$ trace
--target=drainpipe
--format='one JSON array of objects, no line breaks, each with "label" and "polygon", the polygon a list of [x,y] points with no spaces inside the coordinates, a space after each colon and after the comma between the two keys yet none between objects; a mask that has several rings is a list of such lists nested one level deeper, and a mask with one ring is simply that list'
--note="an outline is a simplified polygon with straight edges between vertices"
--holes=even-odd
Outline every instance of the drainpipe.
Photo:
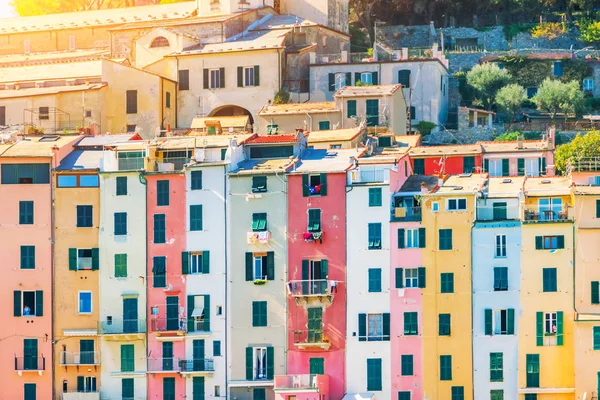
[{"label": "drainpipe", "polygon": [[229,367],[228,352],[228,312],[229,308],[227,304],[228,298],[228,258],[227,256],[229,248],[228,243],[228,232],[227,205],[228,207],[227,196],[228,191],[227,186],[227,166],[224,164],[223,169],[224,174],[223,181],[223,190],[224,206],[223,204],[225,225],[224,234],[224,240],[225,246],[224,253],[225,291],[225,307],[224,311],[225,317],[224,343],[225,363],[225,386],[226,398],[229,394],[228,381],[228,371]]},{"label": "drainpipe", "polygon": [[[149,261],[148,252],[149,248],[148,241],[148,227],[147,220],[148,200],[147,185],[147,181],[144,175],[145,171],[139,171],[138,176],[139,182],[144,185],[145,191],[145,201],[146,205],[145,220],[144,224],[145,226],[145,238],[146,259],[144,275],[144,282],[146,294],[145,302],[144,307],[144,312],[146,323],[145,357],[148,358],[149,338],[149,332],[148,325],[149,323],[147,310],[148,302],[149,287],[148,282],[148,269]],[[138,309],[139,307],[139,301],[138,303]]]},{"label": "drainpipe", "polygon": [[[52,164],[55,158],[53,158],[49,166],[50,186],[51,216],[51,223],[50,227],[51,231],[51,275],[52,283],[50,291],[50,300],[52,305],[50,309],[51,310],[50,321],[51,330],[50,334],[51,352],[51,357],[50,359],[52,367],[52,372],[51,376],[52,384],[52,395],[55,399],[56,389],[56,385],[54,384],[55,378],[55,370],[54,365],[55,357],[54,355],[55,351],[54,347],[55,343],[54,338],[54,303],[55,305],[54,296],[55,286],[54,271],[55,235],[54,226],[55,228],[55,218],[54,195],[52,175]],[[58,152],[53,152],[56,157]]]}]

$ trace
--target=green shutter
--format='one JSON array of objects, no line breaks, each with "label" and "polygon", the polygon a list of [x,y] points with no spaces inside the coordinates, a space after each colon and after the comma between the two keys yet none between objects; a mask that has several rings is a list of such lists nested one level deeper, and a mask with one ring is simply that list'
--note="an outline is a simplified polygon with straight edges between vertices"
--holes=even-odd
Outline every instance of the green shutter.
[{"label": "green shutter", "polygon": [[383,341],[390,341],[390,313],[383,313]]},{"label": "green shutter", "polygon": [[398,288],[403,288],[403,268],[396,268],[395,271],[395,287]]},{"label": "green shutter", "polygon": [[246,281],[253,281],[253,253],[249,252],[246,252],[245,258],[246,270]]},{"label": "green shutter", "polygon": [[328,81],[329,91],[331,92],[335,91],[335,74],[333,73],[329,73],[328,76]]},{"label": "green shutter", "polygon": [[210,317],[211,313],[210,300],[210,295],[204,295],[204,331],[209,332],[210,330]]},{"label": "green shutter", "polygon": [[238,87],[242,87],[244,86],[243,82],[244,76],[243,78],[244,72],[244,68],[242,67],[237,67],[237,85]]},{"label": "green shutter", "polygon": [[267,379],[272,380],[274,377],[274,348],[270,346],[271,347],[267,347]]},{"label": "green shutter", "polygon": [[565,247],[565,243],[564,236],[562,235],[558,235],[557,238],[557,249],[564,249]]},{"label": "green shutter", "polygon": [[600,218],[600,200],[596,200],[596,218]]},{"label": "green shutter", "polygon": [[489,160],[487,159],[485,159],[483,165],[484,165],[484,169],[483,172],[489,172]]},{"label": "green shutter", "polygon": [[560,346],[564,345],[564,332],[563,315],[564,315],[563,311],[558,311],[557,314],[557,331],[556,329],[557,337],[557,345]]},{"label": "green shutter", "polygon": [[378,79],[378,73],[379,72],[375,71],[371,73],[372,77],[372,83],[373,85],[377,85],[379,84]]},{"label": "green shutter", "polygon": [[182,263],[182,275],[186,275],[189,274],[189,270],[190,258],[189,252],[184,252],[186,251],[182,252],[182,259],[181,257]]},{"label": "green shutter", "polygon": [[99,268],[99,249],[97,248],[93,248],[91,249],[92,257],[92,270],[98,270]]},{"label": "green shutter", "polygon": [[328,276],[328,260],[324,259],[325,260],[321,260],[321,275],[322,279],[326,279]]},{"label": "green shutter", "polygon": [[219,75],[220,83],[220,88],[225,88],[225,68],[220,68],[219,71],[220,71]]},{"label": "green shutter", "polygon": [[14,316],[17,316],[15,317],[21,316],[21,309],[22,311],[21,304],[21,295],[22,297],[21,291],[15,291],[13,292],[14,300]]},{"label": "green shutter", "polygon": [[260,86],[260,67],[259,65],[255,65],[254,68],[254,86]]},{"label": "green shutter", "polygon": [[418,267],[418,287],[421,288],[425,288],[426,286],[426,271],[425,267]]},{"label": "green shutter", "polygon": [[484,313],[485,317],[485,321],[484,325],[485,329],[485,335],[492,335],[492,310],[490,309],[485,309]]},{"label": "green shutter", "polygon": [[77,271],[77,249],[75,248],[69,248],[69,270]]},{"label": "green shutter", "polygon": [[440,355],[440,380],[452,380],[452,356],[450,355]]},{"label": "green shutter", "polygon": [[192,315],[194,309],[195,297],[194,295],[188,295],[187,298],[187,328],[188,332],[194,332],[194,319]]},{"label": "green shutter", "polygon": [[275,276],[274,256],[274,252],[270,251],[272,252],[267,252],[266,260],[267,266],[267,280],[275,280],[274,274]]},{"label": "green shutter", "polygon": [[77,391],[79,392],[83,392],[84,390],[84,377],[82,376],[77,376]]},{"label": "green shutter", "polygon": [[510,176],[509,165],[509,159],[502,159],[502,176]]},{"label": "green shutter", "polygon": [[323,173],[321,173],[320,176],[320,182],[322,186],[321,185],[320,194],[322,196],[326,196],[327,194],[327,174]]},{"label": "green shutter", "polygon": [[539,346],[543,346],[544,338],[543,321],[544,315],[543,317],[543,312],[536,312],[536,345]]},{"label": "green shutter", "polygon": [[134,344],[129,344],[120,346],[121,354],[121,372],[130,372],[135,370],[134,348]]},{"label": "green shutter", "polygon": [[546,159],[547,158],[543,157],[539,159],[541,160],[540,161],[539,166],[540,171],[539,171],[541,176],[545,176],[546,174]]},{"label": "green shutter", "polygon": [[535,239],[535,248],[536,250],[540,250],[543,249],[543,236],[536,236]]},{"label": "green shutter", "polygon": [[36,290],[35,293],[35,315],[38,316],[43,316],[43,291],[41,290]]},{"label": "green shutter", "polygon": [[591,282],[591,304],[600,304],[600,282],[596,281],[592,281],[594,282]]},{"label": "green shutter", "polygon": [[309,186],[309,178],[308,174],[303,174],[302,177],[303,195],[303,197],[307,197],[310,195]]},{"label": "green shutter", "polygon": [[207,274],[210,273],[210,255],[209,251],[203,251],[202,254],[202,272],[203,274]]},{"label": "green shutter", "polygon": [[514,309],[508,309],[507,311],[508,325],[507,330],[509,335],[513,335],[515,333],[514,330],[514,324],[515,314]]},{"label": "green shutter", "polygon": [[400,228],[399,230],[398,228],[398,249],[405,248],[405,229]]},{"label": "green shutter", "polygon": [[419,248],[425,248],[426,246],[426,228],[418,228],[419,236]]},{"label": "green shutter", "polygon": [[351,118],[356,117],[357,113],[357,104],[356,100],[348,100],[347,103],[347,118]]},{"label": "green shutter", "polygon": [[358,315],[358,340],[361,341],[366,341],[366,314],[362,313]]},{"label": "green shutter", "polygon": [[204,89],[208,89],[209,87],[209,69],[205,68],[203,70],[203,87]]},{"label": "green shutter", "polygon": [[518,176],[524,176],[525,174],[525,160],[522,158],[518,158]]}]

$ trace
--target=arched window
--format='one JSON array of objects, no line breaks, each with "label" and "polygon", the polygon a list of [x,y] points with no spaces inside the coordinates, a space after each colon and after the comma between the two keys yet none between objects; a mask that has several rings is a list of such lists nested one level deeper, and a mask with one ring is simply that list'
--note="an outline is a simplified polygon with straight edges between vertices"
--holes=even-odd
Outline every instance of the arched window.
[{"label": "arched window", "polygon": [[165,37],[159,36],[160,37],[156,37],[152,42],[150,46],[152,48],[164,47],[168,47],[170,46],[169,42]]}]

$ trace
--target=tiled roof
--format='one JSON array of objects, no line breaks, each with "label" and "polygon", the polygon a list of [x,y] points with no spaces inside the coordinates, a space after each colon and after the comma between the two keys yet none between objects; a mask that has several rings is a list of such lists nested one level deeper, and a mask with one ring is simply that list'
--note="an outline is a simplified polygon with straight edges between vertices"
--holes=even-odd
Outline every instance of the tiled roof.
[{"label": "tiled roof", "polygon": [[93,90],[100,89],[108,85],[103,83],[99,83],[97,84],[93,84],[69,86],[56,86],[37,88],[28,88],[9,90],[0,90],[0,99],[37,96],[44,95],[51,95],[60,93]]},{"label": "tiled roof", "polygon": [[264,106],[259,112],[259,116],[276,115],[315,113],[322,113],[335,112],[339,111],[335,102],[331,101],[332,102],[318,102],[296,103],[281,104]]},{"label": "tiled roof", "polygon": [[248,144],[264,144],[285,143],[294,143],[300,141],[296,135],[270,135],[268,136],[258,136],[246,142]]},{"label": "tiled roof", "polygon": [[243,116],[226,116],[204,117],[195,117],[192,122],[191,127],[193,129],[202,129],[206,127],[206,122],[213,121],[218,121],[222,128],[227,128],[231,127],[236,128],[245,128],[249,121],[249,116],[245,115]]},{"label": "tiled roof", "polygon": [[0,67],[6,67],[28,65],[51,64],[64,62],[87,61],[95,60],[108,57],[110,52],[106,49],[89,49],[87,50],[61,51],[40,53],[1,55],[0,58]]},{"label": "tiled roof", "polygon": [[313,131],[309,133],[308,140],[309,144],[326,142],[337,141],[348,141],[354,139],[361,134],[364,130],[359,127],[351,128],[335,130]]},{"label": "tiled roof", "polygon": [[431,157],[465,155],[482,154],[481,145],[449,145],[447,146],[423,146],[415,147],[410,150],[410,157]]},{"label": "tiled roof", "polygon": [[438,185],[438,176],[418,175],[412,175],[407,178],[398,192],[408,193],[421,192],[421,184],[425,184],[430,192],[432,190]]},{"label": "tiled roof", "polygon": [[515,152],[535,152],[552,149],[548,145],[547,141],[537,140],[532,140],[530,141],[523,141],[522,148],[518,149],[518,141],[494,142],[478,142],[481,146],[484,153],[492,153]]},{"label": "tiled roof", "polygon": [[[1,155],[2,158],[9,157],[52,157],[54,153],[52,148],[56,147],[60,148],[71,143],[75,142],[82,137],[79,135],[45,135],[47,136],[24,137],[26,138],[15,143]],[[47,140],[51,137],[56,137],[56,140]]]},{"label": "tiled roof", "polygon": [[265,31],[251,32],[234,40],[227,41],[222,43],[204,44],[195,45],[187,48],[183,51],[179,53],[174,53],[169,56],[184,55],[211,54],[219,53],[261,50],[284,48],[285,36],[290,31],[279,31]]},{"label": "tiled roof", "polygon": [[299,161],[294,169],[294,173],[325,172],[343,172],[349,169],[355,162],[349,160],[352,157],[359,158],[365,153],[367,149],[363,147],[360,148],[352,149],[338,149],[334,150],[318,149],[308,149],[302,154]]},{"label": "tiled roof", "polygon": [[0,68],[0,82],[10,83],[11,82],[23,82],[67,79],[88,78],[95,77],[100,78],[102,74],[102,60],[89,61],[66,63],[43,65],[31,65],[15,67]]},{"label": "tiled roof", "polygon": [[570,177],[528,177],[525,181],[525,194],[528,196],[532,196],[536,197],[553,195],[558,196],[565,196],[570,194],[570,188],[571,184]]},{"label": "tiled roof", "polygon": [[339,89],[334,95],[334,97],[359,97],[374,96],[389,95],[393,94],[403,87],[399,84],[395,84],[393,85],[383,85],[361,86],[346,86]]}]

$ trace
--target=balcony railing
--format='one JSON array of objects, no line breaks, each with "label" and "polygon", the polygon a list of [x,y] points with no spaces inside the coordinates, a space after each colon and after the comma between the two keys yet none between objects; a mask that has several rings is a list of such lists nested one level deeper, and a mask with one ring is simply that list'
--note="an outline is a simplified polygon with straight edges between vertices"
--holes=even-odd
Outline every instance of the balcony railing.
[{"label": "balcony railing", "polygon": [[288,390],[292,389],[307,390],[316,390],[321,391],[329,386],[329,376],[327,375],[301,374],[296,375],[283,375],[275,376],[274,381],[274,390]]},{"label": "balcony railing", "polygon": [[45,357],[15,357],[14,361],[15,371],[45,371]]},{"label": "balcony railing", "polygon": [[337,281],[334,288],[331,287],[328,280],[324,279],[320,280],[297,280],[289,281],[288,287],[292,296],[318,296],[331,295],[336,292],[337,288]]},{"label": "balcony railing", "polygon": [[328,350],[331,345],[331,337],[329,329],[323,328],[318,329],[298,330],[293,331],[294,339],[294,345],[298,348],[302,349],[307,348],[319,348],[324,350]]},{"label": "balcony railing", "polygon": [[146,319],[125,319],[125,320],[113,318],[111,321],[104,321],[100,322],[99,326],[99,330],[100,334],[114,335],[117,334],[127,334],[146,333]]},{"label": "balcony railing", "polygon": [[353,180],[352,178],[353,183],[372,183],[385,182],[386,178],[385,170],[381,169],[377,169],[375,170],[363,170],[353,171]]},{"label": "balcony railing", "polygon": [[214,372],[214,360],[210,358],[205,358],[203,359],[179,360],[180,365],[180,370],[183,374],[183,372]]},{"label": "balcony railing", "polygon": [[145,158],[141,157],[135,158],[118,158],[118,171],[131,171],[140,170],[144,169],[144,164]]},{"label": "balcony railing", "polygon": [[568,165],[572,168],[573,171],[582,172],[596,172],[600,171],[600,157],[588,157],[583,159],[569,161]]},{"label": "balcony railing", "polygon": [[191,158],[183,157],[170,157],[168,158],[164,158],[160,160],[155,160],[155,170],[161,172],[175,171],[179,171],[183,169],[185,165],[191,162]]},{"label": "balcony railing", "polygon": [[60,352],[60,364],[65,366],[72,365],[78,366],[81,365],[98,365],[100,362],[100,357],[99,352],[91,351],[87,352]]},{"label": "balcony railing", "polygon": [[150,372],[180,372],[180,364],[179,359],[171,357],[166,357],[164,358],[148,358],[147,363],[147,370]]},{"label": "balcony railing", "polygon": [[489,204],[487,205],[478,205],[476,209],[476,217],[477,221],[496,221],[517,220],[520,218],[518,206],[514,206],[506,205],[508,206],[498,205]]},{"label": "balcony railing", "polygon": [[421,207],[396,207],[392,209],[391,221],[394,222],[408,221],[417,222],[421,221],[422,217],[422,212]]},{"label": "balcony railing", "polygon": [[186,328],[188,333],[201,332],[210,332],[210,327],[208,322],[207,324],[207,321],[200,319],[195,318],[191,318],[186,320]]},{"label": "balcony railing", "polygon": [[61,400],[100,400],[100,395],[99,391],[91,391],[79,392],[75,390],[68,390],[70,391],[61,393]]},{"label": "balcony railing", "polygon": [[524,208],[524,221],[528,222],[539,223],[545,223],[560,222],[573,221],[572,213],[570,208],[554,209],[545,209],[541,210],[538,208]]},{"label": "balcony railing", "polygon": [[176,317],[174,318],[154,318],[150,320],[151,330],[155,332],[162,332],[186,330],[187,319],[183,318]]}]

